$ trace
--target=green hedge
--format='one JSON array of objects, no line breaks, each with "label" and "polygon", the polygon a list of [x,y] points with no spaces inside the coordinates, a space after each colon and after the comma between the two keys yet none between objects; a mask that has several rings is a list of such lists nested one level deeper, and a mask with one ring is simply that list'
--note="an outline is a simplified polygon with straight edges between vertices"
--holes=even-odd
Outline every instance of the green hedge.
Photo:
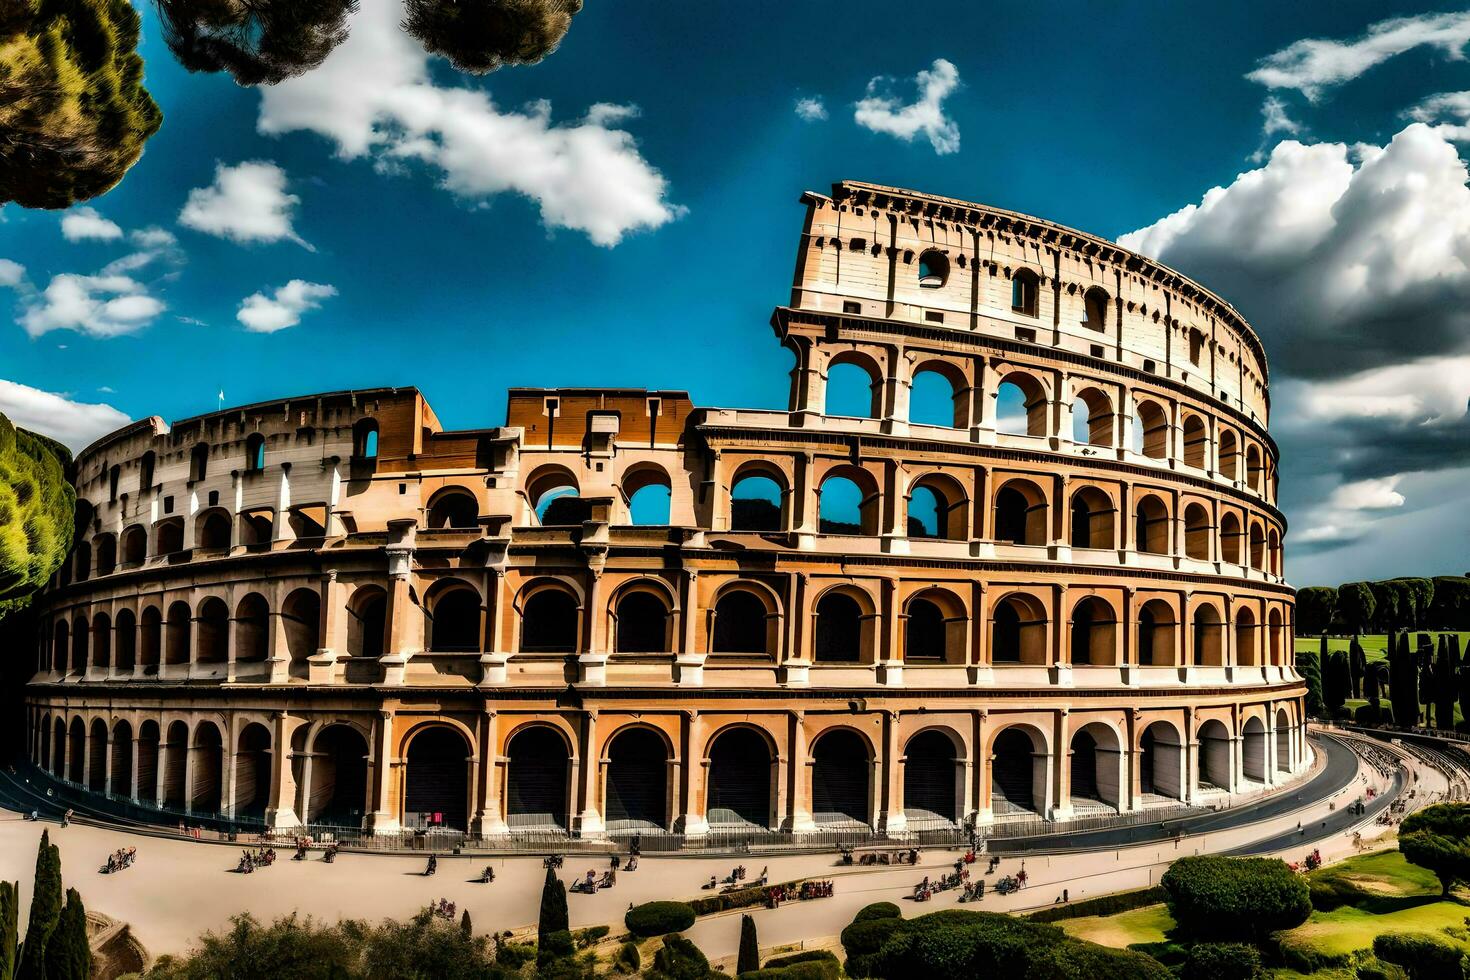
[{"label": "green hedge", "polygon": [[1310,879],[1309,884],[1309,894],[1312,907],[1319,911],[1328,912],[1344,906],[1352,906],[1370,895],[1351,881],[1340,877],[1329,877],[1322,879]]},{"label": "green hedge", "polygon": [[1444,936],[1426,933],[1386,933],[1374,937],[1373,951],[1377,959],[1402,967],[1412,980],[1462,980],[1464,954],[1461,948]]},{"label": "green hedge", "polygon": [[1271,932],[1293,928],[1305,921],[1312,911],[1308,882],[1277,858],[1234,858],[1212,855],[1200,855],[1177,859],[1161,879],[1170,912],[1183,934],[1198,940],[1240,941],[1262,942]]},{"label": "green hedge", "polygon": [[1252,980],[1262,971],[1259,951],[1253,946],[1241,943],[1199,943],[1190,949],[1180,974],[1182,980]]},{"label": "green hedge", "polygon": [[1352,954],[1326,954],[1306,939],[1282,937],[1277,943],[1278,955],[1285,966],[1300,973],[1309,974],[1323,970],[1350,966]]},{"label": "green hedge", "polygon": [[858,912],[854,918],[853,922],[860,922],[884,919],[902,918],[901,911],[897,905],[891,902],[878,902],[867,905]]},{"label": "green hedge", "polygon": [[625,916],[625,925],[633,934],[644,938],[682,931],[692,926],[696,918],[694,910],[686,903],[674,901],[655,901],[636,906],[628,910]]},{"label": "green hedge", "polygon": [[762,969],[738,974],[738,980],[838,980],[843,974],[841,965],[835,954],[827,950],[813,950],[774,958],[766,962]]},{"label": "green hedge", "polygon": [[1051,922],[1073,918],[1111,915],[1130,910],[1162,903],[1167,900],[1167,893],[1160,885],[1149,888],[1101,896],[1064,905],[1051,906],[1029,914],[1027,918],[1037,922]]}]

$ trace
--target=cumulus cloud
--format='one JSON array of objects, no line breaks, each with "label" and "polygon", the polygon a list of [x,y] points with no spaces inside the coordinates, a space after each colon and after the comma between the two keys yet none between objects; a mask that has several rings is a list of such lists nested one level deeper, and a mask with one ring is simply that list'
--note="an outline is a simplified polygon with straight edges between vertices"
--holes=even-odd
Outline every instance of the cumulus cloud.
[{"label": "cumulus cloud", "polygon": [[213,185],[192,189],[178,218],[180,224],[191,229],[244,244],[269,243],[285,240],[295,242],[311,251],[311,246],[297,235],[293,227],[294,211],[300,199],[287,191],[287,174],[271,161],[247,161],[233,166],[218,164]]},{"label": "cumulus cloud", "polygon": [[297,325],[303,313],[318,308],[322,301],[337,294],[336,287],[294,279],[275,290],[271,296],[258,292],[246,298],[237,313],[237,320],[252,332],[271,333]]},{"label": "cumulus cloud", "polygon": [[892,79],[882,76],[870,79],[865,97],[856,103],[854,117],[857,124],[872,131],[891,135],[910,143],[921,135],[927,138],[936,153],[942,155],[958,152],[960,145],[960,132],[957,124],[944,113],[944,102],[961,84],[956,65],[942,58],[936,59],[929,69],[919,71],[913,80],[917,89],[917,99],[909,104],[891,91]]},{"label": "cumulus cloud", "polygon": [[100,240],[105,241],[121,239],[124,233],[119,225],[103,216],[95,208],[83,206],[73,208],[63,215],[61,221],[61,229],[63,236],[69,241]]},{"label": "cumulus cloud", "polygon": [[796,99],[794,110],[799,119],[810,122],[821,121],[828,119],[828,112],[822,98],[818,97],[804,97]]},{"label": "cumulus cloud", "polygon": [[385,171],[413,161],[438,170],[446,190],[478,202],[509,191],[536,202],[546,227],[579,230],[600,246],[615,246],[627,233],[659,227],[678,217],[683,209],[669,202],[666,178],[642,157],[631,134],[617,125],[633,117],[633,107],[598,104],[579,120],[554,123],[549,102],[535,102],[518,111],[502,109],[480,88],[440,86],[431,78],[427,54],[399,28],[401,5],[390,0],[365,0],[348,37],[317,70],[264,89],[257,129],[268,135],[311,130],[333,141],[343,159],[370,157]]},{"label": "cumulus cloud", "polygon": [[14,287],[25,281],[25,267],[21,264],[9,259],[0,258],[0,287]]},{"label": "cumulus cloud", "polygon": [[1462,60],[1464,47],[1470,40],[1470,12],[1454,12],[1387,19],[1370,25],[1362,36],[1348,41],[1325,39],[1301,39],[1262,59],[1246,77],[1271,89],[1295,90],[1314,102],[1327,90],[1357,78],[1370,69],[1396,56],[1420,47],[1432,47],[1453,60]]},{"label": "cumulus cloud", "polygon": [[30,336],[37,337],[54,330],[69,329],[100,338],[108,338],[136,332],[149,324],[166,309],[165,304],[151,294],[145,285],[126,275],[84,275],[64,273],[53,277],[47,287],[32,297],[18,320]]},{"label": "cumulus cloud", "polygon": [[56,439],[76,452],[101,436],[127,424],[130,420],[127,415],[107,404],[77,402],[62,394],[50,392],[0,378],[0,411],[18,426]]}]

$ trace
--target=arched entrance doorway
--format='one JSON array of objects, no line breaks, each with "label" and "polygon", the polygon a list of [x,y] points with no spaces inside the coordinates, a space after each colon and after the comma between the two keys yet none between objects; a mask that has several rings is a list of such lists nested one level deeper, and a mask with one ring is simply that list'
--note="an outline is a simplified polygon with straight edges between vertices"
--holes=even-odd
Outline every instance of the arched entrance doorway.
[{"label": "arched entrance doorway", "polygon": [[870,785],[872,764],[868,746],[861,736],[848,729],[837,729],[825,733],[816,740],[812,750],[812,815],[817,823],[871,825],[871,806]]},{"label": "arched entrance doorway", "polygon": [[1070,762],[1070,787],[1069,794],[1074,811],[1096,810],[1101,806],[1121,811],[1123,800],[1120,766],[1122,757],[1119,739],[1113,729],[1102,723],[1091,723],[1081,727],[1072,735]]},{"label": "arched entrance doorway", "polygon": [[1182,762],[1182,750],[1179,736],[1176,730],[1166,722],[1154,722],[1147,727],[1140,738],[1140,795],[1145,796],[1155,795],[1177,800],[1183,799]]},{"label": "arched entrance doorway", "polygon": [[443,725],[432,725],[414,735],[407,748],[403,826],[413,829],[441,829],[465,831],[468,826],[469,774],[468,767],[469,747],[465,739],[458,731]]},{"label": "arched entrance doorway", "polygon": [[568,824],[570,756],[566,741],[556,730],[544,725],[535,725],[520,730],[513,734],[507,745],[506,784],[506,824],[513,830],[542,829],[565,830]]},{"label": "arched entrance doorway", "polygon": [[706,819],[711,826],[747,826],[768,827],[772,820],[771,807],[772,758],[766,738],[750,728],[736,727],[724,731],[717,735],[709,751],[710,762],[706,809]]},{"label": "arched entrance doorway", "polygon": [[268,797],[271,768],[271,735],[264,724],[252,723],[244,728],[239,735],[234,763],[234,817],[238,819],[259,819],[263,817]]},{"label": "arched entrance doorway", "polygon": [[311,756],[311,776],[306,818],[309,823],[355,828],[361,827],[367,796],[367,741],[359,731],[345,724],[335,724],[326,727],[316,735]]},{"label": "arched entrance doorway", "polygon": [[952,827],[959,822],[961,815],[961,795],[955,743],[944,731],[932,729],[918,734],[909,740],[904,751],[904,811],[909,828],[920,829]]},{"label": "arched entrance doorway", "polygon": [[614,735],[608,749],[605,819],[609,831],[632,831],[667,828],[668,819],[668,748],[662,736],[649,728],[634,727]]},{"label": "arched entrance doorway", "polygon": [[[1038,814],[1044,802],[1045,786],[1045,773],[1044,744],[1029,729],[1019,726],[1012,726],[1000,732],[993,741],[991,765],[992,813],[997,816],[1020,813]],[[1038,767],[1041,771],[1038,779]]]}]

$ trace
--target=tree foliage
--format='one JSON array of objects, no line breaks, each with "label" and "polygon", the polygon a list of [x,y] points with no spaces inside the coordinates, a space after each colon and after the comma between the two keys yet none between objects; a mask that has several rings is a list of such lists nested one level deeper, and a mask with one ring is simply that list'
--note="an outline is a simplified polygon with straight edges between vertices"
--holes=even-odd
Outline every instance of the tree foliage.
[{"label": "tree foliage", "polygon": [[1329,587],[1308,587],[1296,591],[1296,605],[1297,627],[1302,636],[1321,635],[1330,629],[1336,612],[1337,598],[1337,589]]},{"label": "tree foliage", "polygon": [[552,868],[547,867],[538,917],[537,947],[538,953],[538,962],[544,965],[555,959],[570,955],[573,949],[569,928],[569,918],[565,886]]},{"label": "tree foliage", "polygon": [[1456,881],[1470,881],[1470,803],[1442,803],[1417,811],[1406,818],[1400,826],[1399,847],[1407,860],[1436,874],[1440,881],[1443,895],[1447,897]]},{"label": "tree foliage", "polygon": [[[1308,716],[1321,717],[1325,711],[1319,653],[1304,652],[1297,655],[1297,669],[1307,688],[1305,706]],[[1325,646],[1325,637],[1322,644]]]},{"label": "tree foliage", "polygon": [[[64,447],[50,439],[16,428],[0,414],[0,617],[20,606],[61,567],[71,546],[76,516],[76,493],[66,477],[72,459]],[[4,48],[0,45],[0,59],[4,59]]]},{"label": "tree foliage", "polygon": [[12,980],[17,963],[19,892],[19,884],[0,880],[0,980]]},{"label": "tree foliage", "polygon": [[1386,933],[1375,936],[1373,943],[1373,954],[1380,960],[1401,967],[1411,980],[1460,980],[1464,975],[1464,953],[1459,946],[1444,936],[1428,933]]},{"label": "tree foliage", "polygon": [[1311,911],[1308,883],[1277,858],[1234,858],[1210,855],[1184,857],[1174,862],[1161,879],[1171,914],[1185,934],[1203,940],[1258,942],[1273,931],[1295,927],[1305,921]]},{"label": "tree foliage", "polygon": [[422,43],[429,52],[446,57],[458,70],[474,74],[485,74],[506,65],[535,64],[554,51],[568,30],[572,19],[582,9],[582,0],[406,0],[403,29]]},{"label": "tree foliage", "polygon": [[63,898],[59,847],[50,843],[48,830],[43,832],[39,845],[29,918],[24,942],[20,950],[17,975],[22,978],[45,978],[47,963],[47,945],[56,931],[61,918]]},{"label": "tree foliage", "polygon": [[1252,980],[1261,973],[1261,959],[1259,951],[1253,946],[1242,943],[1197,943],[1190,948],[1180,974],[1182,980]]},{"label": "tree foliage", "polygon": [[142,154],[144,145],[160,126],[163,115],[143,85],[143,61],[136,52],[141,19],[127,0],[11,0],[0,5],[0,172],[0,204],[13,201],[24,207],[58,209],[98,196],[117,184]]},{"label": "tree foliage", "polygon": [[55,929],[46,945],[45,960],[45,980],[89,980],[92,965],[85,910],[82,900],[75,888],[69,888],[66,893],[66,900]]},{"label": "tree foliage", "polygon": [[1358,582],[1341,585],[1338,591],[1337,609],[1350,631],[1356,633],[1368,632],[1373,624],[1377,606],[1376,596],[1367,583]]},{"label": "tree foliage", "polygon": [[347,17],[358,8],[356,0],[155,0],[168,47],[183,67],[194,72],[228,72],[240,85],[274,84],[319,66],[348,35]]},{"label": "tree foliage", "polygon": [[674,901],[654,901],[632,907],[625,913],[625,925],[635,936],[648,937],[683,931],[693,925],[695,918],[694,910],[686,903]]},{"label": "tree foliage", "polygon": [[746,914],[741,917],[741,930],[736,969],[736,973],[743,973],[760,969],[759,946],[755,921],[751,915]]}]

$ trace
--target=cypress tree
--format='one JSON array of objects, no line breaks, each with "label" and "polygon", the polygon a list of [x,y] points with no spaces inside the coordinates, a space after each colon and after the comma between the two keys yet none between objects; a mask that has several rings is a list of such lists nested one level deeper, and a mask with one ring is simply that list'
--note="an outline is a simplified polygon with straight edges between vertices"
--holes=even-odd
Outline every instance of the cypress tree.
[{"label": "cypress tree", "polygon": [[79,894],[74,888],[66,891],[66,903],[62,910],[58,924],[46,946],[45,959],[45,980],[89,980],[91,972],[91,955],[87,932],[85,909]]},{"label": "cypress tree", "polygon": [[740,939],[736,970],[737,974],[760,970],[759,951],[755,921],[751,915],[742,915]]},{"label": "cypress tree", "polygon": [[43,831],[38,851],[33,893],[27,930],[16,972],[17,980],[46,980],[46,947],[58,925],[62,910],[62,892],[59,849],[49,842],[49,831]]},{"label": "cypress tree", "polygon": [[1323,690],[1325,703],[1329,717],[1335,717],[1344,704],[1347,693],[1347,677],[1346,654],[1340,651],[1330,654],[1323,672]]},{"label": "cypress tree", "polygon": [[1454,730],[1454,709],[1457,693],[1455,682],[1455,670],[1452,662],[1447,636],[1441,635],[1439,639],[1439,646],[1435,672],[1435,707],[1436,723],[1439,728],[1445,730]]},{"label": "cypress tree", "polygon": [[572,952],[569,928],[569,918],[565,887],[552,868],[548,867],[544,884],[538,921],[537,945],[537,964],[543,966],[562,956],[568,955]]},{"label": "cypress tree", "polygon": [[1410,650],[1408,633],[1401,633],[1400,638],[1400,651],[1403,664],[1403,700],[1404,714],[1400,714],[1396,707],[1395,716],[1399,724],[1405,727],[1416,727],[1419,723],[1420,712],[1419,687],[1419,674],[1413,654]]},{"label": "cypress tree", "polygon": [[1357,699],[1362,697],[1362,688],[1366,664],[1366,658],[1357,636],[1355,634],[1350,642],[1349,662],[1351,697]]},{"label": "cypress tree", "polygon": [[473,935],[473,928],[470,914],[467,908],[462,913],[460,924],[460,928],[464,936],[468,938]]},{"label": "cypress tree", "polygon": [[13,980],[16,965],[18,936],[18,913],[19,897],[18,884],[0,880],[0,980]]}]

